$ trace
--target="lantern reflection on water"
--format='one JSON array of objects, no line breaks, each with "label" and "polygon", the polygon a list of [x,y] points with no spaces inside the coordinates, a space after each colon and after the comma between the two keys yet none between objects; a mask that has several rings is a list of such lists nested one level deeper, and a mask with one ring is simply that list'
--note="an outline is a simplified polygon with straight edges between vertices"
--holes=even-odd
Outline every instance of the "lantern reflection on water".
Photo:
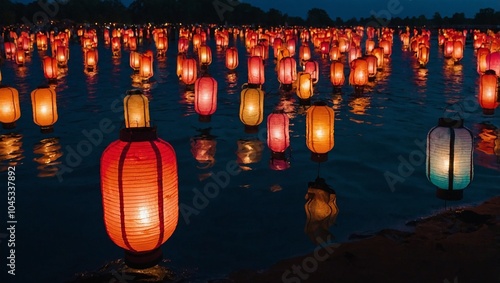
[{"label": "lantern reflection on water", "polygon": [[198,162],[200,165],[196,168],[203,169],[207,169],[212,167],[215,163],[215,157],[217,141],[216,142],[216,137],[210,134],[211,127],[207,129],[203,129],[197,130],[201,133],[191,139],[191,152],[193,156]]},{"label": "lantern reflection on water", "polygon": [[237,142],[237,162],[243,170],[247,171],[252,169],[246,165],[257,163],[262,159],[262,154],[264,147],[264,145],[262,141],[258,139],[238,139]]},{"label": "lantern reflection on water", "polygon": [[38,164],[37,169],[39,170],[38,177],[52,177],[56,175],[59,169],[58,165],[62,163],[62,161],[57,161],[63,156],[63,152],[58,138],[53,137],[51,138],[42,139],[39,143],[34,146],[33,152],[36,156],[33,160]]},{"label": "lantern reflection on water", "polygon": [[338,208],[336,202],[336,192],[327,184],[323,178],[318,177],[314,182],[308,182],[308,190],[306,196],[305,210],[307,218],[305,228],[305,232],[315,244],[319,244],[332,236],[328,228],[335,223],[338,213]]},{"label": "lantern reflection on water", "polygon": [[22,147],[23,143],[22,140],[23,136],[19,134],[15,133],[10,133],[8,134],[4,134],[0,135],[0,173],[8,170],[8,166],[15,166],[21,163],[21,160],[24,159],[23,151]]}]

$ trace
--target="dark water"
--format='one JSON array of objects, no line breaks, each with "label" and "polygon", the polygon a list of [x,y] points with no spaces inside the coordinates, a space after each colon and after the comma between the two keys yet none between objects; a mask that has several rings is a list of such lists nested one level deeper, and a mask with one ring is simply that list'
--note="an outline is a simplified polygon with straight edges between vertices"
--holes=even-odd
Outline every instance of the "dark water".
[{"label": "dark water", "polygon": [[[166,61],[154,63],[156,84],[146,93],[150,100],[151,121],[158,127],[159,136],[173,145],[178,157],[180,204],[194,207],[195,189],[200,190],[227,171],[226,166],[239,159],[242,171],[231,177],[215,197],[192,215],[181,214],[176,232],[162,247],[167,266],[187,282],[203,282],[210,278],[220,278],[232,271],[243,269],[264,269],[279,260],[312,251],[315,246],[304,232],[306,217],[304,206],[308,183],[318,176],[318,164],[310,160],[310,153],[305,144],[305,108],[299,104],[294,94],[289,99],[280,92],[272,58],[266,61],[265,116],[278,107],[286,108],[290,115],[291,147],[290,168],[283,171],[270,170],[271,154],[266,145],[265,122],[260,125],[258,134],[246,134],[238,116],[241,85],[246,82],[246,52],[240,40],[230,42],[239,48],[240,61],[235,82],[230,82],[224,63],[224,52],[216,50],[214,40],[209,40],[214,58],[208,70],[218,82],[218,108],[210,123],[200,123],[192,105],[192,94],[186,92],[176,76],[176,43],[170,41]],[[402,50],[396,35],[391,62],[362,95],[355,95],[351,86],[344,85],[341,95],[334,95],[328,76],[330,63],[314,54],[320,65],[321,75],[312,101],[324,100],[335,109],[335,146],[319,169],[319,174],[336,191],[339,210],[336,224],[329,229],[337,241],[347,241],[350,234],[369,234],[385,227],[399,227],[407,221],[443,210],[445,203],[435,197],[435,189],[426,179],[422,149],[428,131],[447,110],[458,110],[476,138],[475,165],[475,179],[465,191],[463,200],[448,205],[476,204],[500,193],[499,165],[491,147],[500,126],[498,113],[491,117],[484,116],[476,101],[478,75],[475,70],[475,58],[470,42],[466,45],[465,55],[460,65],[447,65],[434,38],[431,44],[431,58],[427,69],[418,69],[412,54]],[[67,74],[56,88],[59,117],[52,134],[42,134],[32,120],[30,92],[44,81],[39,53],[35,51],[25,69],[21,71],[12,61],[2,64],[3,83],[16,87],[20,93],[22,115],[15,130],[2,130],[0,138],[2,169],[9,165],[16,165],[16,282],[62,282],[72,279],[75,274],[88,274],[123,257],[123,251],[110,241],[104,229],[99,181],[99,158],[107,145],[118,138],[118,132],[122,125],[121,101],[125,92],[131,88],[129,52],[124,50],[120,59],[112,59],[110,50],[100,46],[98,72],[94,77],[84,74],[82,50],[73,41]],[[200,145],[198,137],[207,127],[214,138],[202,144],[208,147],[202,162],[196,161],[193,154]],[[113,131],[89,137],[84,133],[96,133],[100,122],[111,120]],[[397,170],[403,170],[404,177],[391,188],[385,179],[386,172],[402,175]],[[413,165],[401,168],[411,158]],[[2,243],[2,256],[8,253]]]}]

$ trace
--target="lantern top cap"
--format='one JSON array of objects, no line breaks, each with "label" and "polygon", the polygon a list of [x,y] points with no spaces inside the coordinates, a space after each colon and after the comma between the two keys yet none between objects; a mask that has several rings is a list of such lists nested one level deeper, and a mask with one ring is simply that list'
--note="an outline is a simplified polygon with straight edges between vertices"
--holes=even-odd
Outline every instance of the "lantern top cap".
[{"label": "lantern top cap", "polygon": [[327,103],[324,101],[317,101],[316,103],[315,101],[313,105],[316,106],[327,106]]},{"label": "lantern top cap", "polygon": [[457,128],[462,128],[464,125],[464,120],[462,119],[443,118],[439,118],[438,122],[438,126],[442,127]]},{"label": "lantern top cap", "polygon": [[139,89],[133,89],[129,90],[125,93],[128,95],[142,95],[143,93],[143,91]]},{"label": "lantern top cap", "polygon": [[487,70],[483,73],[486,75],[497,75],[495,71],[495,70],[490,69],[488,70]]}]

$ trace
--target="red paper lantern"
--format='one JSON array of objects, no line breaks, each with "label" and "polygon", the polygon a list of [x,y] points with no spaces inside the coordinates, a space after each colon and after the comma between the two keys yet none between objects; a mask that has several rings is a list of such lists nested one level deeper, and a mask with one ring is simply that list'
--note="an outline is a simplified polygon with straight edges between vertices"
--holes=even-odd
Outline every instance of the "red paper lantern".
[{"label": "red paper lantern", "polygon": [[26,62],[26,56],[25,51],[19,49],[19,50],[16,51],[15,60],[17,65],[20,66],[24,66]]},{"label": "red paper lantern", "polygon": [[143,128],[127,129],[121,131],[119,140],[112,143],[106,148],[101,157],[100,167],[102,200],[105,226],[107,234],[114,243],[125,250],[125,263],[131,268],[149,268],[160,262],[162,255],[160,247],[173,233],[176,227],[178,219],[178,187],[177,164],[175,152],[171,145],[165,141],[157,137],[155,128]]},{"label": "red paper lantern", "polygon": [[371,54],[376,45],[374,40],[370,39],[367,39],[365,43],[365,54]]},{"label": "red paper lantern", "polygon": [[42,65],[44,73],[45,78],[50,81],[52,82],[58,79],[58,66],[57,61],[54,57],[45,56],[42,60]]},{"label": "red paper lantern", "polygon": [[200,45],[200,46],[198,49],[198,53],[199,61],[200,65],[205,66],[210,65],[212,62],[212,53],[210,47],[206,45]]},{"label": "red paper lantern", "polygon": [[377,74],[377,57],[373,55],[368,55],[363,59],[365,59],[367,63],[368,73],[369,79],[374,79]]},{"label": "red paper lantern", "polygon": [[195,81],[195,85],[194,89],[195,95],[194,106],[195,110],[200,116],[200,121],[210,121],[210,115],[214,114],[217,108],[217,81],[212,77],[208,76],[204,76],[199,78]]},{"label": "red paper lantern", "polygon": [[250,56],[248,59],[248,84],[256,85],[260,85],[264,84],[265,80],[264,66],[263,62],[261,58],[257,56]]},{"label": "red paper lantern", "polygon": [[289,120],[288,116],[284,113],[270,113],[267,119],[267,144],[269,148],[272,152],[281,153],[285,151],[290,145],[289,128]]},{"label": "red paper lantern", "polygon": [[132,51],[131,53],[130,51],[129,63],[130,67],[135,71],[138,72],[141,66],[141,54],[138,52]]},{"label": "red paper lantern", "polygon": [[297,74],[296,63],[295,59],[291,57],[284,57],[286,58],[282,58],[279,62],[278,69],[278,81],[283,85],[290,85],[294,82],[295,82],[297,78]]},{"label": "red paper lantern", "polygon": [[307,45],[304,44],[299,47],[299,57],[301,64],[304,64],[302,63],[311,59],[311,51],[308,45]]},{"label": "red paper lantern", "polygon": [[319,74],[320,70],[319,69],[319,65],[317,61],[307,61],[304,66],[304,71],[307,73],[311,74],[311,78],[313,83],[315,84],[318,82],[319,78]]},{"label": "red paper lantern", "polygon": [[493,70],[489,70],[480,76],[479,93],[478,97],[479,103],[482,108],[485,115],[493,115],[495,108],[499,105],[498,84],[498,78]]},{"label": "red paper lantern", "polygon": [[458,40],[453,42],[453,50],[452,57],[455,62],[458,62],[463,58],[464,48],[463,42]]},{"label": "red paper lantern", "polygon": [[153,58],[152,56],[148,56],[144,54],[140,56],[140,61],[139,76],[143,79],[141,80],[146,81],[148,80],[154,75],[153,66]]},{"label": "red paper lantern", "polygon": [[58,63],[58,65],[62,67],[66,67],[69,59],[69,48],[65,46],[58,46],[56,52],[56,59]]},{"label": "red paper lantern", "polygon": [[448,58],[452,58],[454,50],[454,41],[452,40],[448,40],[444,42],[443,54],[445,58],[450,59]]},{"label": "red paper lantern", "polygon": [[349,79],[349,83],[354,86],[365,86],[368,82],[368,65],[366,60],[364,59],[355,59],[355,60],[351,62],[351,69]]},{"label": "red paper lantern", "polygon": [[488,63],[488,69],[495,71],[495,74],[500,75],[500,51],[496,51],[491,53],[486,56],[486,59]]},{"label": "red paper lantern", "polygon": [[98,59],[98,53],[97,49],[91,49],[85,52],[85,68],[90,71],[95,71],[97,67]]},{"label": "red paper lantern", "polygon": [[330,48],[330,52],[329,53],[331,62],[332,61],[339,61],[341,56],[340,48],[338,46],[334,46]]},{"label": "red paper lantern", "polygon": [[231,48],[226,49],[225,54],[225,63],[227,69],[232,70],[236,69],[239,63],[238,56],[238,51],[235,47],[231,47]]},{"label": "red paper lantern", "polygon": [[373,50],[372,54],[377,57],[377,67],[379,70],[383,69],[384,65],[385,65],[383,49],[379,47],[378,47]]},{"label": "red paper lantern", "polygon": [[186,85],[190,85],[194,84],[197,78],[197,64],[196,59],[192,58],[184,58],[182,62],[182,72],[181,79]]},{"label": "red paper lantern", "polygon": [[178,53],[186,53],[188,50],[189,46],[189,42],[188,38],[184,37],[180,37],[178,41]]},{"label": "red paper lantern", "polygon": [[484,47],[479,47],[481,48],[478,48],[476,53],[477,67],[477,71],[480,75],[484,73],[487,69],[488,70],[489,65],[487,59],[489,57],[486,57],[490,54],[490,50],[489,49]]},{"label": "red paper lantern", "polygon": [[392,53],[392,42],[391,42],[388,40],[381,40],[379,43],[379,47],[383,48],[384,57],[390,57]]}]

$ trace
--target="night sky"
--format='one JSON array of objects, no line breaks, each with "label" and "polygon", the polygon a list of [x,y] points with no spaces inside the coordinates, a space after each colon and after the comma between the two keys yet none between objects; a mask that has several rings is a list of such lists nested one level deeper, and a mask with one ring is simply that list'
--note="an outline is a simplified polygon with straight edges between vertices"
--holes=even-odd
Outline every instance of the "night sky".
[{"label": "night sky", "polygon": [[[298,16],[306,18],[308,10],[312,8],[320,8],[326,10],[332,19],[339,17],[345,20],[352,18],[368,18],[374,13],[380,16],[387,16],[387,12],[392,12],[391,16],[404,18],[405,17],[424,15],[428,18],[432,18],[435,12],[439,12],[442,17],[447,16],[451,17],[455,12],[464,12],[466,17],[471,18],[482,8],[492,8],[496,11],[500,11],[500,0],[240,0],[240,2],[248,3],[267,11],[271,8],[275,8],[291,16]],[[214,2],[219,1],[223,3],[230,3],[236,0],[214,0]],[[33,0],[12,0],[16,2],[29,3]],[[134,0],[121,0],[127,6]],[[391,4],[393,8],[388,8]]]}]

